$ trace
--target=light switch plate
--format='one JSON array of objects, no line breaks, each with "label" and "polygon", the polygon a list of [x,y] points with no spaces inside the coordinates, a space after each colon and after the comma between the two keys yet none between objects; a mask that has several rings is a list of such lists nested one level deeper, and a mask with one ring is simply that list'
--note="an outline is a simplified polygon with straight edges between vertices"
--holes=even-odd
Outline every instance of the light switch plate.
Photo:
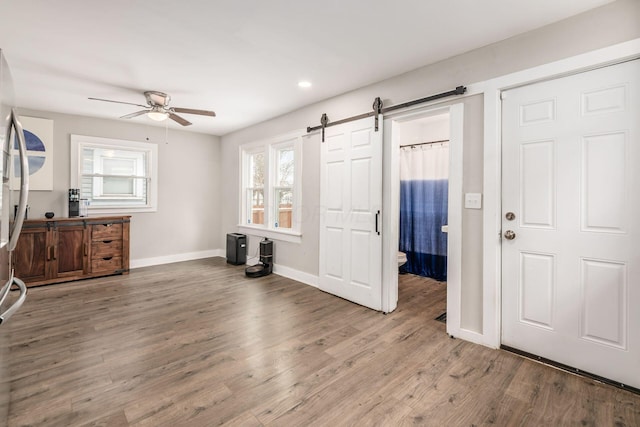
[{"label": "light switch plate", "polygon": [[465,200],[464,207],[467,209],[481,209],[482,207],[482,194],[480,193],[465,193]]}]

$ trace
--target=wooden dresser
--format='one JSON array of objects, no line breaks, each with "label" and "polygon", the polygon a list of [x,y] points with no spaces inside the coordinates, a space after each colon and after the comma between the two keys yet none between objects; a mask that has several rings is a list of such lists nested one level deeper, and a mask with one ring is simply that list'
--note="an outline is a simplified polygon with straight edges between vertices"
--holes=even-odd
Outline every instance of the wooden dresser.
[{"label": "wooden dresser", "polygon": [[130,216],[106,216],[100,217],[55,218],[49,219],[26,220],[12,258],[15,276],[23,280],[27,286],[35,286],[116,274],[127,274],[129,270],[129,244]]}]

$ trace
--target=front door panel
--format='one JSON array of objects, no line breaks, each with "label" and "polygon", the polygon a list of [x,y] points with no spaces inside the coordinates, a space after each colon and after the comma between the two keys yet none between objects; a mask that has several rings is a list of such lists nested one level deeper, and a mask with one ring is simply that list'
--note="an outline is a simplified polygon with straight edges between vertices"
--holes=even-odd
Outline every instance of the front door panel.
[{"label": "front door panel", "polygon": [[640,388],[640,220],[640,61],[638,60],[507,91],[503,94],[503,110],[502,315],[502,343],[597,375]]}]

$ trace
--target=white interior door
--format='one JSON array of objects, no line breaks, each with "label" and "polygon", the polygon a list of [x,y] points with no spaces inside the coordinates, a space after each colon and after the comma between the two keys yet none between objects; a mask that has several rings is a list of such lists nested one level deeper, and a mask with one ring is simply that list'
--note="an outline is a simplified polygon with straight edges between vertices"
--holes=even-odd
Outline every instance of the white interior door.
[{"label": "white interior door", "polygon": [[325,142],[321,144],[320,233],[320,251],[319,286],[322,290],[375,310],[381,310],[382,242],[381,230],[382,188],[382,117],[379,118],[379,130],[374,132],[374,118],[370,117],[326,129]]},{"label": "white interior door", "polygon": [[[506,91],[503,95],[502,294],[502,343],[618,382],[640,388],[640,169],[640,61],[636,60],[563,78]],[[508,212],[515,214],[512,220],[507,219]]]}]

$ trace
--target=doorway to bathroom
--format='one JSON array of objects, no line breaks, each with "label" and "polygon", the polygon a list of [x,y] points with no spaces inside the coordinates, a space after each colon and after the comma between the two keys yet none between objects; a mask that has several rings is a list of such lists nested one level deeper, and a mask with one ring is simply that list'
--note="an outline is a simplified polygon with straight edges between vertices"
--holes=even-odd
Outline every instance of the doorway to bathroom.
[{"label": "doorway to bathroom", "polygon": [[[388,213],[384,219],[386,225],[385,264],[383,279],[388,285],[388,294],[383,293],[383,307],[386,302],[390,312],[396,308],[399,292],[420,287],[410,286],[402,287],[403,283],[419,281],[427,290],[431,286],[437,286],[440,290],[437,297],[432,292],[427,305],[437,304],[441,314],[447,311],[446,328],[448,333],[455,332],[460,320],[460,293],[462,233],[462,179],[463,157],[464,103],[425,107],[386,118],[385,159],[384,164]],[[404,263],[404,256],[400,252],[401,248],[407,257],[407,263],[402,271],[414,271],[407,274],[400,274],[399,264]],[[422,196],[411,197],[417,190],[425,190]],[[417,220],[427,224],[414,224]],[[430,308],[429,312],[439,311]]]},{"label": "doorway to bathroom", "polygon": [[447,276],[448,179],[449,175],[449,140],[450,132],[449,117],[448,113],[429,116],[403,123],[400,127],[400,204],[399,227],[399,265],[399,273],[416,275],[446,283]]}]

